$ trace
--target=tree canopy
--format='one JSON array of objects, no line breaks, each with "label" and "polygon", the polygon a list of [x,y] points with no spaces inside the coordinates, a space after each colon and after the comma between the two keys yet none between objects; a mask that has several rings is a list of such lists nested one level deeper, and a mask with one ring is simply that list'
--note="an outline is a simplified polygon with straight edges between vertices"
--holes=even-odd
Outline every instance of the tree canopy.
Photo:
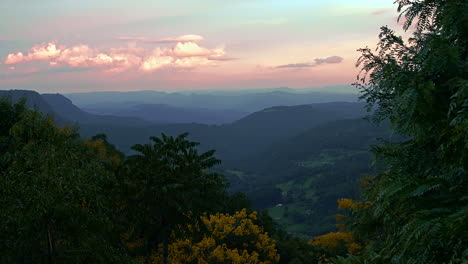
[{"label": "tree canopy", "polygon": [[7,122],[3,122],[0,139],[2,143],[0,174],[0,231],[2,235],[0,241],[0,261],[8,263],[34,263],[47,258],[50,263],[62,262],[73,263],[80,263],[88,261],[95,263],[106,263],[111,259],[119,259],[119,253],[113,249],[106,237],[107,231],[111,229],[112,225],[107,213],[109,206],[107,198],[103,194],[103,188],[112,178],[112,174],[107,171],[104,165],[82,141],[74,128],[67,127],[57,128],[51,119],[24,107],[24,102],[14,105],[2,99],[0,103],[0,112],[6,113]]},{"label": "tree canopy", "polygon": [[358,238],[367,241],[367,247],[360,257],[352,257],[339,261],[339,263],[363,263],[371,259],[371,263],[466,263],[468,257],[466,227],[468,221],[467,192],[468,106],[468,37],[468,1],[428,0],[420,1],[396,0],[404,30],[414,31],[408,42],[387,27],[381,27],[380,41],[375,52],[368,48],[360,49],[362,55],[357,64],[362,70],[357,84],[362,90],[362,99],[367,101],[369,109],[375,108],[374,121],[390,120],[395,129],[409,138],[405,141],[396,143],[388,142],[373,149],[379,165],[379,174],[365,179],[364,198],[373,205],[365,210],[355,210],[348,226]]}]

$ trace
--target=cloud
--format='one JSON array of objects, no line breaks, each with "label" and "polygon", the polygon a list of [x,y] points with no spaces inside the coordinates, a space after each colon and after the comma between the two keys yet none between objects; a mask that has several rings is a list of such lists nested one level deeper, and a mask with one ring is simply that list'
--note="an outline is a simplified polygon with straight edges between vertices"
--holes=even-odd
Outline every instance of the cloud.
[{"label": "cloud", "polygon": [[61,54],[61,50],[53,43],[48,43],[48,45],[46,46],[40,46],[40,45],[32,47],[28,55],[28,59],[33,60],[43,60],[45,61],[56,57]]},{"label": "cloud", "polygon": [[24,55],[21,51],[14,54],[8,54],[4,62],[4,63],[8,65],[15,64],[32,61],[45,61],[58,56],[61,52],[54,43],[48,43],[46,46],[38,45],[32,47],[29,52],[28,55]]},{"label": "cloud", "polygon": [[193,34],[187,34],[189,35],[184,35],[177,37],[170,38],[154,39],[143,37],[120,37],[116,38],[119,40],[126,41],[138,42],[151,43],[182,43],[191,42],[196,43],[200,42],[205,39],[201,36]]},{"label": "cloud", "polygon": [[173,64],[175,59],[174,57],[165,55],[165,52],[160,48],[156,48],[151,55],[150,55],[143,59],[139,69],[143,71],[152,71],[164,68],[169,66]]},{"label": "cloud", "polygon": [[165,48],[157,47],[151,50],[142,47],[124,48],[111,48],[104,51],[93,48],[87,45],[78,45],[69,47],[57,45],[53,42],[33,46],[27,54],[20,52],[8,54],[4,60],[5,64],[10,65],[13,67],[18,64],[33,62],[47,62],[49,67],[61,67],[65,66],[75,68],[97,68],[102,69],[106,72],[121,72],[133,69],[148,72],[169,68],[180,69],[194,68],[199,66],[210,65],[216,65],[217,61],[226,61],[236,59],[226,55],[224,47],[210,49],[199,45],[196,41],[203,39],[200,35],[185,35],[177,38],[163,39],[168,43],[174,41],[174,46]]},{"label": "cloud", "polygon": [[26,57],[24,56],[22,52],[18,52],[15,54],[8,54],[4,62],[4,63],[8,65],[21,63],[26,61]]},{"label": "cloud", "polygon": [[316,67],[323,64],[337,64],[342,62],[343,60],[343,58],[338,56],[330,56],[332,57],[322,58],[316,58],[314,61],[314,63],[295,63],[277,66],[274,68],[303,68]]},{"label": "cloud", "polygon": [[338,56],[332,56],[323,59],[321,58],[317,58],[313,61],[315,61],[316,65],[325,64],[337,64],[342,62],[343,60],[343,58]]},{"label": "cloud", "polygon": [[195,43],[187,42],[189,43],[178,43],[173,49],[166,49],[156,48],[151,55],[146,57],[141,64],[140,70],[147,71],[153,71],[165,68],[174,68],[185,69],[194,68],[198,66],[215,65],[212,58],[218,56],[224,56],[224,50],[220,50],[216,49],[212,50],[200,47]]},{"label": "cloud", "polygon": [[204,56],[208,56],[212,55],[217,52],[214,50],[210,50],[206,48],[200,47],[197,43],[191,42],[180,42],[176,44],[176,45],[172,50],[172,52],[175,56],[180,57]]}]

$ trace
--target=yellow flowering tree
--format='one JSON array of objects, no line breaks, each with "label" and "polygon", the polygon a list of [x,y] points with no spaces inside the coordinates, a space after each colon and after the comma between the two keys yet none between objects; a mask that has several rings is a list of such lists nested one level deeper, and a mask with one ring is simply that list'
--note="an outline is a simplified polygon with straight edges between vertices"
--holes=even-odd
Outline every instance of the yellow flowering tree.
[{"label": "yellow flowering tree", "polygon": [[348,209],[353,210],[366,209],[370,207],[371,206],[371,202],[367,201],[368,202],[360,202],[356,201],[346,198],[340,198],[342,199],[338,199],[338,209]]},{"label": "yellow flowering tree", "polygon": [[[336,217],[338,232],[332,232],[316,237],[308,242],[312,245],[317,246],[326,250],[333,255],[343,255],[347,253],[352,254],[356,254],[360,252],[362,248],[361,244],[356,242],[351,232],[346,232],[346,227],[344,223],[346,217],[341,214],[337,214]],[[343,199],[338,199],[338,209],[350,211],[361,210],[369,208],[372,204],[369,202],[360,202],[345,198],[341,198]],[[332,263],[330,259],[323,255],[319,263]]]},{"label": "yellow flowering tree", "polygon": [[[269,264],[278,263],[280,257],[277,251],[275,241],[270,238],[268,233],[264,232],[263,228],[255,224],[257,217],[256,211],[250,214],[245,209],[232,215],[220,213],[213,215],[201,217],[202,222],[206,228],[207,234],[200,240],[196,242],[193,238],[179,239],[169,245],[169,263],[174,264],[190,263],[207,264],[220,264],[224,263],[237,264],[249,263],[252,264]],[[156,264],[162,263],[162,247],[152,255],[149,263]]]}]

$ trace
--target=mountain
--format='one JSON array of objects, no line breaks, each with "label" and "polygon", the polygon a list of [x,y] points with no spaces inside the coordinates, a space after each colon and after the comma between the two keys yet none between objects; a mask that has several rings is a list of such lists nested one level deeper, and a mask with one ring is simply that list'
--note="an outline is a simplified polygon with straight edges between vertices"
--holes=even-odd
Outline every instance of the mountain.
[{"label": "mountain", "polygon": [[119,103],[96,104],[82,109],[88,112],[100,115],[109,115],[129,117],[136,117],[145,120],[158,123],[190,123],[213,124],[223,124],[233,122],[247,115],[247,112],[238,111],[226,109],[215,110],[203,108],[191,108],[177,107],[165,104],[140,104],[132,102],[125,102]]},{"label": "mountain", "polygon": [[60,94],[40,94],[34,91],[24,90],[10,90],[6,91],[0,91],[0,97],[9,97],[13,102],[17,102],[20,98],[26,98],[26,105],[28,108],[37,110],[45,114],[52,116],[57,123],[62,125],[69,124],[91,125],[93,124],[103,126],[114,124],[118,124],[121,126],[146,126],[152,124],[140,119],[123,117],[95,115],[85,112],[77,107],[67,98]]},{"label": "mountain", "polygon": [[299,134],[320,124],[343,118],[357,118],[366,115],[362,103],[333,102],[335,103],[328,103],[307,105],[274,107],[255,112],[233,123],[221,125],[210,125],[190,123],[182,124],[155,124],[147,125],[143,128],[126,126],[116,123],[109,124],[105,126],[97,123],[93,124],[81,124],[81,133],[86,136],[91,136],[98,133],[106,133],[111,141],[127,153],[133,144],[147,142],[150,136],[157,136],[163,133],[174,135],[186,132],[190,133],[189,139],[201,142],[204,149],[216,149],[218,154],[224,161],[237,160],[241,156],[250,156],[259,153],[272,144]]},{"label": "mountain", "polygon": [[34,91],[26,90],[10,90],[4,91],[0,90],[0,97],[5,97],[9,98],[13,102],[18,102],[21,98],[26,98],[26,105],[28,108],[37,110],[45,114],[49,114],[50,115],[55,114],[52,107],[49,104],[40,94]]},{"label": "mountain", "polygon": [[359,93],[359,88],[358,90],[355,86],[349,85],[336,85],[334,86],[329,86],[316,88],[312,88],[300,89],[304,92],[308,92],[312,91],[325,93],[344,94],[353,94],[358,95]]},{"label": "mountain", "polygon": [[226,91],[196,91],[174,92],[152,91],[116,92],[105,92],[77,93],[65,94],[77,107],[93,109],[99,104],[102,109],[112,104],[133,102],[134,105],[143,104],[163,104],[175,107],[202,109],[220,109],[241,112],[254,112],[267,108],[280,105],[288,106],[336,101],[356,102],[358,95],[351,93],[336,93],[324,91],[318,91],[311,89],[302,91],[288,88],[283,88],[279,89],[270,89],[250,91],[238,91],[234,90]]},{"label": "mountain", "polygon": [[73,104],[71,100],[60,94],[42,94],[42,96],[49,104],[52,108],[54,112],[58,113],[62,116],[68,121],[72,123],[77,123],[81,125],[88,124],[94,124],[102,126],[117,124],[125,126],[145,126],[150,125],[150,123],[138,118],[132,117],[123,117],[111,115],[98,115],[92,114],[82,110]]},{"label": "mountain", "polygon": [[81,122],[89,118],[91,115],[83,111],[77,107],[67,98],[60,94],[42,94],[41,97],[50,105],[52,109],[55,113],[59,113],[67,119],[67,120],[75,122]]},{"label": "mountain", "polygon": [[320,103],[307,105],[289,106],[279,106],[267,108],[249,115],[235,122],[228,126],[230,130],[234,130],[237,133],[243,130],[248,129],[257,131],[263,134],[276,134],[280,135],[295,134],[312,126],[334,120],[361,117],[366,115],[364,104],[360,103],[336,102],[330,103]]},{"label": "mountain", "polygon": [[364,117],[366,113],[362,103],[334,102],[332,103],[324,103],[294,106],[280,106],[268,108],[251,114],[233,123],[221,127],[222,133],[222,137],[230,140],[219,143],[217,150],[228,150],[233,153],[243,153],[243,155],[249,155],[258,153],[273,144],[299,134],[318,125],[335,120],[346,118],[353,118]]},{"label": "mountain", "polygon": [[333,86],[318,87],[304,88],[291,88],[287,87],[265,88],[236,89],[224,89],[192,90],[185,90],[177,91],[178,93],[187,94],[197,93],[198,94],[215,94],[232,95],[255,94],[262,93],[275,92],[300,93],[300,94],[313,92],[328,93],[334,93],[353,94],[358,95],[359,91],[355,86],[349,85],[337,85]]},{"label": "mountain", "polygon": [[285,164],[289,164],[293,163],[297,164],[301,163],[303,167],[307,167],[307,160],[313,160],[322,159],[326,157],[340,156],[345,154],[349,157],[355,154],[369,153],[371,146],[377,144],[379,138],[383,138],[387,140],[399,140],[399,136],[392,139],[388,125],[377,126],[364,119],[350,119],[336,120],[318,125],[299,134],[289,138],[272,146],[260,155],[256,162],[258,170],[275,170],[277,174],[284,178],[288,178],[287,172],[283,172],[280,168],[286,168]]}]

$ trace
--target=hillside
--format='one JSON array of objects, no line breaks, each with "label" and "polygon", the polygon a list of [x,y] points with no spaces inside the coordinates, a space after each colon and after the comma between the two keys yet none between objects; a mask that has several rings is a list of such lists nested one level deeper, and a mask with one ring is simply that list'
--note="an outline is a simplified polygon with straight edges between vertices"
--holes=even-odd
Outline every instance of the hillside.
[{"label": "hillside", "polygon": [[232,190],[246,192],[253,201],[256,208],[263,209],[268,209],[271,214],[286,230],[299,236],[320,234],[334,229],[334,215],[338,212],[336,208],[336,200],[343,197],[358,198],[359,178],[364,174],[369,174],[375,170],[371,166],[370,147],[378,143],[378,138],[384,138],[388,140],[399,140],[398,136],[391,139],[388,126],[377,127],[362,119],[347,119],[334,121],[319,125],[298,135],[271,146],[264,152],[248,160],[242,160],[225,167],[223,172],[229,177]]},{"label": "hillside", "polygon": [[96,125],[105,126],[115,124],[119,124],[119,126],[146,126],[150,124],[149,122],[136,118],[122,117],[107,115],[94,115],[86,112],[77,107],[66,97],[60,94],[40,94],[34,91],[24,90],[10,90],[6,91],[0,91],[0,97],[9,97],[14,102],[15,102],[22,98],[26,98],[26,106],[31,109],[35,109],[45,114],[52,116],[57,123],[62,124]]},{"label": "hillside", "polygon": [[16,102],[23,98],[26,98],[26,105],[28,108],[37,110],[45,114],[52,114],[54,113],[53,109],[45,99],[42,95],[34,91],[26,90],[10,90],[4,91],[0,90],[0,97],[6,97],[10,98],[12,102]]},{"label": "hillside", "polygon": [[26,105],[28,108],[36,110],[52,117],[59,123],[66,123],[66,118],[59,114],[59,111],[55,111],[53,106],[49,104],[48,100],[42,95],[34,91],[28,90],[8,90],[4,91],[0,90],[0,97],[5,97],[9,98],[13,102],[17,102],[21,99],[26,98]]},{"label": "hillside", "polygon": [[269,108],[253,113],[233,123],[221,127],[223,139],[228,137],[229,141],[223,141],[219,147],[221,149],[230,149],[235,150],[244,155],[258,154],[271,145],[299,134],[318,125],[339,119],[364,117],[366,113],[361,103],[334,102],[332,103],[323,103],[306,105],[290,106],[281,106]]},{"label": "hillside", "polygon": [[299,134],[320,124],[343,118],[355,118],[364,116],[365,112],[360,103],[335,102],[337,103],[330,103],[269,108],[249,115],[233,123],[224,125],[184,124],[156,124],[148,125],[141,129],[122,125],[118,123],[114,123],[104,126],[97,124],[81,124],[81,133],[86,136],[91,136],[98,133],[107,133],[110,140],[126,153],[132,144],[146,142],[149,137],[163,132],[172,135],[188,132],[191,139],[201,142],[206,149],[216,149],[219,156],[227,162],[248,156],[260,153],[272,144]]}]

